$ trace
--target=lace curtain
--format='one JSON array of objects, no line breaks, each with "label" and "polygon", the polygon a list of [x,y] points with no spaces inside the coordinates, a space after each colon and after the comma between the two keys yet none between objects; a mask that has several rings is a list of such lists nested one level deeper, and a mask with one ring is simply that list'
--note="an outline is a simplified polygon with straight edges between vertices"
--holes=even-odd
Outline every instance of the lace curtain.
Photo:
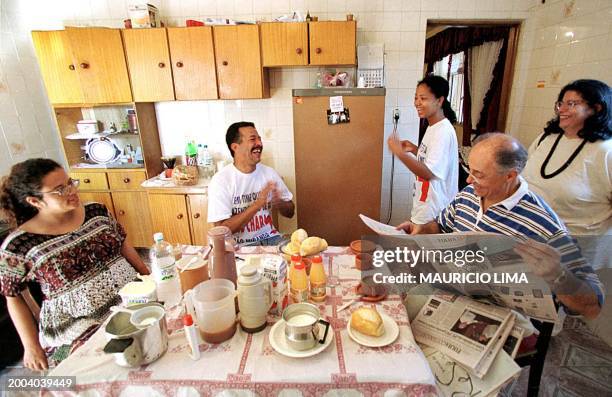
[{"label": "lace curtain", "polygon": [[475,130],[480,120],[480,115],[484,106],[484,99],[490,87],[493,76],[493,71],[498,60],[503,43],[503,39],[492,42],[485,42],[484,44],[468,49],[469,59],[468,75],[471,100],[471,126]]}]

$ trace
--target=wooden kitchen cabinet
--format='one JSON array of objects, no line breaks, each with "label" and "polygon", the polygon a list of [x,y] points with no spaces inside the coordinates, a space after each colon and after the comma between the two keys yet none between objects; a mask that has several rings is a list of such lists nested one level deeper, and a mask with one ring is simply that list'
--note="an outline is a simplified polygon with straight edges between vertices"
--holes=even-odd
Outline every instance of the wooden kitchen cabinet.
[{"label": "wooden kitchen cabinet", "polygon": [[155,193],[149,192],[148,194],[153,232],[162,232],[166,241],[175,244],[207,245],[207,233],[208,229],[207,216],[207,207],[208,203],[206,194],[183,194]]},{"label": "wooden kitchen cabinet", "polygon": [[177,100],[217,99],[218,95],[215,67],[215,58],[212,31],[212,27],[177,27],[167,29],[175,92]]},{"label": "wooden kitchen cabinet", "polygon": [[354,65],[356,62],[356,21],[324,21],[322,22],[309,22],[310,54],[310,65]]},{"label": "wooden kitchen cabinet", "polygon": [[149,29],[122,29],[126,57],[134,96],[134,102],[151,102],[175,100],[174,90],[167,35],[165,28],[153,28]]},{"label": "wooden kitchen cabinet", "polygon": [[191,239],[188,208],[185,199],[185,195],[179,194],[159,194],[149,193],[148,198],[152,217],[151,220],[154,232],[162,232],[164,235],[164,239],[172,244],[182,243],[183,244],[190,244]]},{"label": "wooden kitchen cabinet", "polygon": [[264,67],[289,66],[299,66],[308,65],[308,23],[304,22],[289,23],[277,22],[271,22],[260,24],[262,52],[262,62]]},{"label": "wooden kitchen cabinet", "polygon": [[106,175],[104,172],[89,172],[71,171],[69,176],[73,179],[78,179],[80,182],[79,191],[87,191],[108,190],[108,183]]},{"label": "wooden kitchen cabinet", "polygon": [[124,192],[112,192],[111,195],[114,206],[116,219],[118,220],[127,232],[127,239],[134,247],[146,247],[152,244],[152,237],[153,233],[151,223],[151,216],[146,192],[140,191],[126,191]]},{"label": "wooden kitchen cabinet", "polygon": [[132,98],[127,70],[120,33],[118,29],[100,28],[67,28],[63,31],[32,31],[32,38],[43,77],[50,101],[54,104],[67,104],[90,103],[94,104],[130,102]]},{"label": "wooden kitchen cabinet", "polygon": [[208,241],[207,234],[209,227],[207,220],[207,210],[208,204],[207,195],[201,194],[186,195],[190,219],[192,244],[202,246],[208,245]]},{"label": "wooden kitchen cabinet", "polygon": [[269,98],[269,83],[267,71],[262,68],[260,49],[259,29],[258,25],[237,25],[235,26],[213,26],[213,33],[215,48],[215,58],[219,92],[219,98],[225,99]]},{"label": "wooden kitchen cabinet", "polygon": [[111,193],[107,192],[96,192],[84,191],[80,190],[79,193],[79,197],[82,203],[93,202],[104,204],[108,209],[112,215],[116,217],[114,210],[114,205],[111,197]]},{"label": "wooden kitchen cabinet", "polygon": [[63,30],[61,31],[33,31],[32,36],[34,48],[36,52],[41,72],[50,102],[55,104],[72,103],[79,103],[84,102],[82,89],[80,84],[73,54],[71,48],[67,32]]}]

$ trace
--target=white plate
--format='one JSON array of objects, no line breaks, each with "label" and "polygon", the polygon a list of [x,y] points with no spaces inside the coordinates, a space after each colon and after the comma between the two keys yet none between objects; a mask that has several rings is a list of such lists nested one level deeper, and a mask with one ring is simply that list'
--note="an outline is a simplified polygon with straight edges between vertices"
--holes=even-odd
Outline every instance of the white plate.
[{"label": "white plate", "polygon": [[[323,344],[317,343],[317,345],[309,350],[299,351],[292,348],[288,345],[285,335],[285,321],[281,319],[276,323],[272,327],[269,334],[269,341],[274,350],[285,356],[295,358],[301,358],[313,356],[325,350],[331,343],[334,337],[334,333],[331,325],[325,341]],[[320,331],[319,335],[323,335],[325,328],[323,324],[318,324]]]},{"label": "white plate", "polygon": [[394,342],[397,338],[399,334],[399,326],[391,317],[384,313],[379,312],[380,315],[383,321],[385,332],[380,337],[369,336],[352,329],[350,325],[351,321],[348,322],[347,329],[349,337],[359,344],[369,347],[380,347],[388,345]]},{"label": "white plate", "polygon": [[95,162],[100,164],[104,164],[116,161],[119,156],[121,152],[117,146],[113,142],[106,138],[91,138],[87,143],[87,153],[90,159]]}]

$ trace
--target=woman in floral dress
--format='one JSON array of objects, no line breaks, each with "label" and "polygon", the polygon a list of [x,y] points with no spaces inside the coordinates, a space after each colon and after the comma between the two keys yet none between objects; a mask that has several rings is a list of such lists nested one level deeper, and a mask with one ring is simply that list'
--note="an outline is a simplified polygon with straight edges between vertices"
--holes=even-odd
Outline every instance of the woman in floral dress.
[{"label": "woman in floral dress", "polygon": [[[126,233],[104,205],[96,203],[82,204],[77,193],[79,181],[71,179],[60,165],[50,159],[30,159],[13,166],[9,175],[3,179],[0,189],[0,207],[17,228],[0,244],[0,293],[6,297],[8,309],[24,347],[24,366],[34,370],[48,369],[48,357],[56,362],[63,358],[99,326],[112,306],[120,302],[118,291],[128,282],[133,281],[138,273],[149,274],[148,269],[134,249],[126,241]],[[27,282],[39,283],[44,296],[37,330],[35,319],[21,294],[27,286]]]}]

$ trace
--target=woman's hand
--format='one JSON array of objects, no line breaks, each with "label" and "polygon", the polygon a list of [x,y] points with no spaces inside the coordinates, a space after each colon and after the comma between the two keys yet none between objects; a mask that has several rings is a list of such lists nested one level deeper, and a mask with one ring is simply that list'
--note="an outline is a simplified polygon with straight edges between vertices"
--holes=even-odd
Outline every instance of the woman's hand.
[{"label": "woman's hand", "polygon": [[393,132],[389,137],[387,142],[388,144],[389,149],[393,154],[397,156],[402,153],[404,152],[402,143],[399,139],[397,132]]},{"label": "woman's hand", "polygon": [[36,343],[35,345],[31,346],[26,346],[24,353],[23,362],[24,366],[31,370],[36,371],[42,371],[48,369],[48,363],[46,355],[40,344]]}]

